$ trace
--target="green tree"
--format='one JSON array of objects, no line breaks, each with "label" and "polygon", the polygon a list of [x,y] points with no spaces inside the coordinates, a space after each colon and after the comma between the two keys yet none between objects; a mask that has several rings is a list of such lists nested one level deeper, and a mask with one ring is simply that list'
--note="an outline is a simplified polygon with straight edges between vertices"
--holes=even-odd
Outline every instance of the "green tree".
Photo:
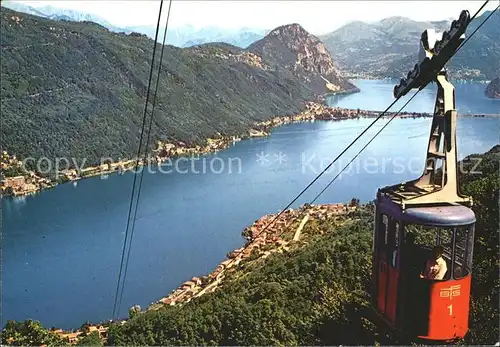
[{"label": "green tree", "polygon": [[40,322],[31,320],[26,320],[23,322],[19,322],[8,320],[1,334],[2,338],[2,343],[4,344],[16,346],[40,346],[38,345],[57,346],[66,345],[66,342],[57,335],[52,333],[44,327]]},{"label": "green tree", "polygon": [[472,276],[470,322],[470,331],[465,341],[470,344],[491,344],[497,342],[500,333],[498,324],[499,316],[499,302],[500,280],[498,276],[499,262],[499,203],[500,179],[499,175],[500,169],[500,146],[497,145],[485,154],[468,156],[462,163],[462,171],[461,180],[464,193],[473,197],[474,203],[473,209],[476,215],[475,240]]},{"label": "green tree", "polygon": [[87,335],[86,335],[77,342],[77,345],[82,346],[103,346],[103,343],[99,336],[98,332],[95,331],[91,333]]},{"label": "green tree", "polygon": [[129,318],[132,318],[137,315],[141,313],[141,307],[138,305],[133,305],[129,310]]}]

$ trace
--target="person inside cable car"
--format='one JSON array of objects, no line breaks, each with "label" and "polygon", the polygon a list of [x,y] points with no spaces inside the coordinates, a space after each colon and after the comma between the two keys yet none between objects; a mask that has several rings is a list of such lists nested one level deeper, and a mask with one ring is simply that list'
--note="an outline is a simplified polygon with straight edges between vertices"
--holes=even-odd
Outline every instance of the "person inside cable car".
[{"label": "person inside cable car", "polygon": [[438,245],[433,248],[430,259],[427,260],[424,271],[420,275],[420,277],[425,279],[432,280],[443,280],[445,275],[447,271],[447,265],[446,261],[442,257],[444,251],[443,247]]}]

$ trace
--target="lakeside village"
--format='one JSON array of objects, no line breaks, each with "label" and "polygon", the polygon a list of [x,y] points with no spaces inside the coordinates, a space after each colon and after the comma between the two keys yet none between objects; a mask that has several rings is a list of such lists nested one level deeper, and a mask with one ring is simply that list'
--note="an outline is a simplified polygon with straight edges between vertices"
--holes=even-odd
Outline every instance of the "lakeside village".
[{"label": "lakeside village", "polygon": [[[218,133],[216,138],[208,138],[204,146],[191,146],[179,141],[175,143],[163,143],[158,140],[157,147],[153,152],[151,157],[147,159],[140,159],[138,165],[142,166],[146,163],[160,163],[174,158],[213,153],[227,148],[243,139],[257,137],[268,136],[272,128],[291,123],[311,121],[327,121],[360,118],[370,118],[377,117],[381,112],[356,109],[349,109],[334,107],[328,107],[319,102],[306,102],[305,110],[297,115],[276,117],[267,121],[255,123],[246,135],[225,137]],[[59,183],[54,180],[32,171],[28,171],[23,168],[22,161],[3,150],[1,157],[0,166],[2,174],[0,178],[0,191],[2,196],[23,196],[33,194],[45,189],[54,187]],[[96,176],[105,176],[112,173],[122,173],[128,170],[133,170],[137,164],[136,160],[131,159],[78,169],[67,169],[59,172],[63,182],[74,181],[84,178]],[[409,118],[432,117],[429,113],[407,113],[397,115],[402,118]],[[388,112],[385,116],[389,117],[395,114]],[[469,115],[468,116],[482,117],[485,115]]]},{"label": "lakeside village", "polygon": [[[227,254],[227,258],[218,265],[216,269],[206,276],[195,277],[185,282],[167,296],[153,303],[144,311],[137,305],[130,308],[130,312],[138,313],[186,303],[207,293],[214,292],[222,285],[226,272],[239,270],[248,266],[253,262],[267,257],[274,252],[284,252],[289,251],[293,243],[301,241],[301,234],[304,226],[312,221],[322,221],[327,219],[347,217],[349,213],[355,211],[359,203],[355,198],[349,204],[335,204],[309,205],[304,214],[305,205],[296,210],[290,209],[281,214],[264,232],[265,227],[276,218],[277,214],[266,215],[257,220],[250,226],[244,229],[242,233],[246,240],[245,245]],[[75,344],[84,336],[93,332],[97,332],[101,340],[105,342],[107,338],[108,330],[111,321],[96,325],[86,324],[84,333],[81,329],[69,331],[53,328],[50,332],[58,335],[70,344]],[[126,324],[127,320],[119,320],[119,324]]]},{"label": "lakeside village", "polygon": [[328,204],[303,206],[297,210],[290,209],[283,212],[273,223],[269,225],[277,216],[277,214],[268,214],[255,221],[252,225],[244,229],[242,233],[246,240],[245,245],[227,254],[227,259],[221,262],[213,272],[203,277],[194,277],[190,280],[185,282],[167,296],[152,304],[147,310],[154,310],[166,305],[174,305],[187,302],[206,293],[213,292],[220,286],[228,269],[237,269],[243,261],[252,261],[265,258],[275,252],[288,251],[292,243],[299,241],[304,227],[307,223],[313,220],[320,221],[345,215],[356,210],[359,202],[354,199],[348,204]]}]

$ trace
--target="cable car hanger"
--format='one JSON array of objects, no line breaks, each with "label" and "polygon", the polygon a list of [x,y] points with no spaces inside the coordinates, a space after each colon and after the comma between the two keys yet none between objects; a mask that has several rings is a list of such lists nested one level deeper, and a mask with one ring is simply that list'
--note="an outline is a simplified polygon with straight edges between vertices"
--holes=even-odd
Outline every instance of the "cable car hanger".
[{"label": "cable car hanger", "polygon": [[[456,125],[457,113],[455,107],[455,98],[454,87],[447,79],[447,75],[444,66],[452,57],[465,39],[465,31],[471,20],[469,11],[465,10],[460,13],[459,19],[452,22],[450,30],[443,33],[440,39],[438,34],[432,29],[425,30],[421,35],[419,56],[420,60],[408,73],[406,78],[401,79],[400,83],[394,87],[394,97],[398,99],[414,88],[423,89],[431,82],[436,82],[438,86],[432,123],[428,143],[424,172],[418,179],[403,183],[379,189],[378,196],[385,196],[401,206],[404,211],[405,207],[422,205],[457,204],[472,206],[472,198],[461,195],[458,190],[457,174]],[[437,171],[442,161],[442,171],[440,176]]]}]

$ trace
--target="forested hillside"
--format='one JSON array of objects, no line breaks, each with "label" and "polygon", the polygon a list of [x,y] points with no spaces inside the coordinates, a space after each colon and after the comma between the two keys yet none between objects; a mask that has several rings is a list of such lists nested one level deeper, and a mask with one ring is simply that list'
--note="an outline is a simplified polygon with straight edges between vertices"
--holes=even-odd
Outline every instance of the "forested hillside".
[{"label": "forested hillside", "polygon": [[[15,12],[2,8],[1,86],[3,126],[1,132],[4,148],[20,157],[64,157],[87,158],[88,165],[103,157],[132,157],[137,151],[153,46],[152,40],[140,35],[129,35],[113,33],[94,23],[58,22]],[[241,133],[253,122],[281,114],[297,112],[304,100],[312,96],[311,92],[285,71],[270,71],[229,59],[230,50],[220,47],[206,47],[204,54],[167,46],[165,51],[151,140],[181,140],[188,143],[200,141],[218,132],[229,134]],[[157,51],[159,61],[159,43]]]},{"label": "forested hillside", "polygon": [[[153,46],[153,41],[142,35],[114,33],[95,23],[54,21],[17,12],[1,7],[1,108],[3,125],[1,131],[4,149],[20,157],[64,157],[87,158],[87,165],[94,163],[101,157],[133,157],[137,150]],[[244,133],[253,122],[279,115],[298,113],[305,100],[314,98],[313,91],[290,72],[278,66],[264,67],[248,57],[248,53],[227,45],[208,45],[185,49],[166,46],[151,139],[152,143],[159,139],[195,143],[220,133],[230,135]],[[160,47],[158,43],[157,48],[158,62]]]},{"label": "forested hillside", "polygon": [[[329,345],[361,345],[409,343],[383,334],[370,320],[368,291],[371,271],[371,249],[374,205],[368,204],[358,209],[349,216],[306,224],[301,239],[295,247],[284,253],[273,253],[269,258],[243,262],[238,271],[228,274],[222,288],[192,301],[182,306],[166,306],[158,310],[135,314],[124,324],[111,325],[107,345]],[[464,343],[476,345],[497,343],[499,334],[499,295],[500,281],[498,277],[499,257],[499,199],[500,181],[498,176],[500,159],[500,144],[486,154],[469,156],[463,162],[460,178],[462,191],[473,196],[477,222],[476,227],[470,319],[470,331]],[[61,344],[59,339],[35,322],[28,321],[24,323],[10,322],[2,334],[4,341],[11,337],[16,339],[18,345]]]}]

